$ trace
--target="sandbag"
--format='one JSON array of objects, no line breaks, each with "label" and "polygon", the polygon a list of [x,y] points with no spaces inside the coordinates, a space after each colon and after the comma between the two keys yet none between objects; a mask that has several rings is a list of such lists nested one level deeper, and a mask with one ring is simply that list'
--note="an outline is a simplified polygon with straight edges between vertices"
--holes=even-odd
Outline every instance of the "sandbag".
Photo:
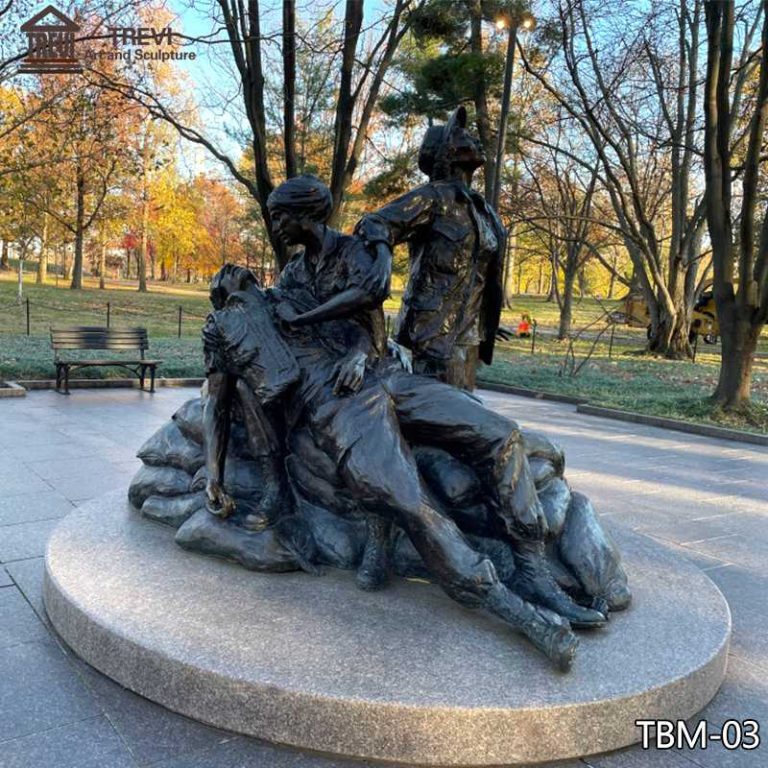
[{"label": "sandbag", "polygon": [[202,398],[195,398],[184,403],[171,417],[185,437],[201,445],[203,444],[202,403]]},{"label": "sandbag", "polygon": [[586,595],[605,599],[612,611],[626,608],[632,598],[627,584],[627,577],[621,562],[619,550],[601,523],[589,499],[581,493],[573,491],[562,533],[557,542],[557,554],[563,563],[579,581]]},{"label": "sandbag", "polygon": [[166,496],[178,496],[191,492],[192,476],[182,470],[172,467],[159,467],[147,465],[143,465],[134,477],[129,488],[128,494],[129,500],[135,508],[140,509],[148,498],[153,495]]},{"label": "sandbag", "polygon": [[137,456],[146,464],[154,466],[171,466],[193,474],[204,464],[204,457],[202,449],[199,444],[184,436],[175,421],[170,420],[147,440],[137,452]]},{"label": "sandbag", "polygon": [[561,446],[551,440],[541,433],[527,430],[522,430],[525,451],[529,460],[535,457],[545,459],[551,462],[555,469],[556,474],[563,476],[565,465],[565,455]]},{"label": "sandbag", "polygon": [[[224,487],[227,493],[236,499],[252,499],[260,497],[262,493],[263,483],[260,467],[255,461],[241,458],[230,454],[225,459],[224,482]],[[207,474],[206,467],[202,466],[196,473],[191,484],[191,490],[196,491],[204,490],[207,482]]]},{"label": "sandbag", "polygon": [[178,496],[165,497],[161,496],[151,496],[145,500],[141,508],[141,513],[145,516],[158,522],[178,528],[198,510],[205,507],[205,495],[200,492]]},{"label": "sandbag", "polygon": [[537,495],[546,515],[549,533],[550,537],[556,537],[562,531],[571,497],[571,491],[567,483],[559,477],[552,477],[548,483],[542,488],[537,490]]},{"label": "sandbag", "polygon": [[[302,525],[300,521],[286,521],[281,528],[276,525],[259,532],[250,532],[230,520],[223,520],[202,508],[191,516],[178,530],[175,537],[176,542],[186,550],[222,557],[237,562],[249,570],[269,572],[287,572],[301,569],[303,558],[296,553],[290,539],[291,532],[285,529],[292,523],[297,527]],[[299,537],[308,541],[312,539],[306,530],[301,530]],[[307,560],[314,559],[310,551]],[[310,550],[305,541],[304,548]]]},{"label": "sandbag", "polygon": [[534,482],[537,488],[542,488],[553,478],[557,475],[554,464],[548,459],[534,456],[529,458],[529,464]]},{"label": "sandbag", "polygon": [[343,518],[313,504],[299,495],[296,495],[296,515],[304,521],[310,530],[317,549],[318,562],[344,569],[354,569],[360,563],[367,538],[367,528],[363,518],[355,519]]}]

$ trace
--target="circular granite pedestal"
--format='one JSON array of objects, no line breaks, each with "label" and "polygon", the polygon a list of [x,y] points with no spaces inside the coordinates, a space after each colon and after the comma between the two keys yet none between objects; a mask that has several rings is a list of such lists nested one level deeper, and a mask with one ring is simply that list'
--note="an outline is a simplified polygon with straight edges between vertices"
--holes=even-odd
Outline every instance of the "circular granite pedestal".
[{"label": "circular granite pedestal", "polygon": [[173,530],[140,518],[117,493],[108,495],[64,519],[52,535],[46,557],[45,603],[51,621],[67,643],[87,662],[128,688],[177,712],[219,727],[309,749],[407,763],[438,765],[509,765],[561,759],[617,749],[640,739],[634,721],[640,718],[689,718],[714,696],[724,676],[730,627],[728,604],[710,580],[692,564],[643,536],[614,530],[624,555],[635,600],[629,611],[615,615],[605,629],[583,634],[573,671],[561,675],[525,641],[491,617],[459,607],[434,586],[397,580],[385,591],[372,594],[357,590],[352,573],[330,570],[325,576],[254,574],[229,563],[182,551],[173,541]]}]

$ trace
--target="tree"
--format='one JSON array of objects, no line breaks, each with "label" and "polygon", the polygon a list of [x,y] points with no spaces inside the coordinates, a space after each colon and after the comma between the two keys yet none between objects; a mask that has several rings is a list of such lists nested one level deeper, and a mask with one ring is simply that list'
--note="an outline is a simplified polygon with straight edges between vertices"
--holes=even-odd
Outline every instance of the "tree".
[{"label": "tree", "polygon": [[[761,200],[765,169],[765,133],[768,110],[768,16],[764,2],[757,10],[748,5],[745,10],[754,14],[752,23],[746,22],[747,30],[762,20],[760,55],[754,56],[749,46],[751,36],[747,33],[739,60],[734,67],[735,3],[708,0],[705,9],[708,45],[705,102],[705,173],[707,196],[707,219],[712,247],[714,274],[714,294],[722,342],[722,357],[718,384],[714,396],[716,403],[725,410],[749,413],[753,360],[759,337],[768,316],[768,210]],[[749,62],[754,62],[757,77],[753,92],[748,95],[743,117],[736,105],[740,104]],[[741,196],[732,195],[735,177],[741,180]],[[743,132],[737,130],[741,121],[747,123]],[[763,218],[758,229],[758,212]]]},{"label": "tree", "polygon": [[48,214],[72,234],[74,241],[74,260],[70,288],[82,289],[82,278],[85,235],[96,221],[108,194],[117,185],[118,177],[125,167],[129,139],[131,135],[131,111],[120,107],[116,95],[98,88],[69,81],[66,76],[48,75],[42,87],[44,96],[47,89],[53,89],[63,93],[55,110],[48,109],[34,118],[34,143],[50,158],[45,183],[36,187],[30,199],[39,210]]},{"label": "tree", "polygon": [[[538,164],[526,159],[528,182],[531,186],[530,195],[522,221],[537,232],[550,257],[552,268],[551,292],[559,305],[560,317],[557,338],[562,340],[570,336],[574,290],[577,276],[583,269],[588,259],[596,254],[600,258],[600,248],[608,233],[594,218],[593,207],[598,177],[597,170],[586,171],[571,159],[558,151],[558,146],[546,149]],[[562,291],[558,286],[562,271]]]},{"label": "tree", "polygon": [[[140,103],[153,115],[171,123],[183,138],[203,146],[218,160],[224,164],[235,179],[243,184],[258,204],[273,247],[282,264],[289,258],[284,246],[271,232],[267,199],[274,186],[269,160],[270,133],[283,133],[283,163],[286,175],[296,167],[295,131],[284,133],[286,118],[269,123],[266,97],[268,78],[273,78],[272,69],[265,76],[265,43],[271,38],[263,32],[259,0],[245,4],[229,0],[210,2],[210,12],[215,31],[212,37],[196,39],[198,44],[222,42],[217,32],[222,29],[240,87],[242,103],[250,133],[248,141],[254,166],[247,172],[208,135],[147,84],[125,77],[119,78],[100,72],[92,73],[106,86]],[[336,219],[341,208],[345,191],[357,172],[374,110],[395,52],[410,23],[410,9],[415,0],[395,0],[392,8],[363,31],[363,0],[347,0],[340,34],[336,36],[337,45],[326,52],[330,67],[340,55],[341,66],[334,118],[334,136],[330,183],[334,204],[332,217]],[[285,46],[280,90],[289,96],[283,98],[282,111],[287,107],[290,115],[293,102],[289,95],[296,92],[295,53],[300,47],[295,20],[295,4],[290,0],[283,0],[283,28],[280,38]]]},{"label": "tree", "polygon": [[[700,73],[698,54],[702,0],[689,0],[631,8],[623,3],[558,0],[555,17],[540,25],[541,36],[552,44],[552,55],[539,65],[524,57],[526,67],[567,112],[573,122],[591,143],[591,156],[577,159],[588,168],[598,167],[601,187],[607,192],[651,315],[650,350],[674,359],[691,355],[688,334],[704,225],[704,199],[696,185],[699,156],[697,113]],[[563,76],[557,79],[549,73],[562,70]]]},{"label": "tree", "polygon": [[430,0],[413,14],[412,39],[397,66],[409,85],[382,100],[382,109],[393,118],[404,119],[416,114],[426,116],[430,123],[436,118],[442,118],[460,104],[472,103],[479,137],[487,157],[484,173],[485,195],[489,201],[493,199],[493,183],[498,134],[492,127],[495,121],[492,112],[492,101],[500,96],[503,70],[503,53],[500,46],[487,44],[482,23],[493,20],[500,12],[518,14],[524,6],[524,2],[482,2],[478,0]]}]

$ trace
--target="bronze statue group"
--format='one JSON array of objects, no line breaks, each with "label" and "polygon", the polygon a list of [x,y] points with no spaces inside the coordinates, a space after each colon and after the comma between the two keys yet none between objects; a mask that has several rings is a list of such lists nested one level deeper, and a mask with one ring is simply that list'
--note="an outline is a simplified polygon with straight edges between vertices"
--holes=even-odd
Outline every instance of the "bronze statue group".
[{"label": "bronze statue group", "polygon": [[[229,264],[216,273],[211,286],[212,311],[202,332],[207,379],[202,398],[186,404],[138,453],[145,463],[128,492],[132,503],[148,517],[177,526],[176,542],[189,549],[232,559],[255,571],[318,570],[325,565],[355,569],[361,589],[383,589],[392,574],[427,577],[464,605],[486,610],[526,637],[562,670],[570,669],[578,643],[573,628],[596,629],[629,603],[630,593],[617,550],[586,497],[571,490],[564,478],[564,455],[554,443],[484,406],[472,392],[478,359],[490,364],[502,303],[500,276],[505,232],[496,214],[471,187],[472,175],[485,161],[480,145],[466,130],[466,113],[461,107],[446,124],[429,128],[418,161],[430,181],[364,217],[350,236],[327,227],[332,205],[329,189],[314,176],[298,176],[278,186],[267,200],[274,233],[289,247],[300,247],[272,289],[262,290],[249,270]],[[400,242],[410,245],[410,272],[394,340],[386,339],[383,307],[391,276],[392,248]]]}]

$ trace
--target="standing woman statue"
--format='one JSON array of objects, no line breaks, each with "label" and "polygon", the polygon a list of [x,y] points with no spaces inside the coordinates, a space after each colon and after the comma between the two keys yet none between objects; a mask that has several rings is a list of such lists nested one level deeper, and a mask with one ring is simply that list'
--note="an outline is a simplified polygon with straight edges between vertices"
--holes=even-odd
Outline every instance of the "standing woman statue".
[{"label": "standing woman statue", "polygon": [[503,295],[501,281],[505,231],[497,215],[481,195],[471,189],[472,175],[487,161],[481,144],[466,131],[467,115],[465,107],[459,107],[445,125],[431,126],[425,135],[419,154],[419,167],[431,180],[361,219],[355,230],[377,254],[375,270],[388,278],[391,272],[392,248],[399,243],[408,242],[410,249],[410,276],[403,298],[395,340],[412,350],[414,371],[468,390],[473,390],[478,359],[490,365],[501,311]]}]

